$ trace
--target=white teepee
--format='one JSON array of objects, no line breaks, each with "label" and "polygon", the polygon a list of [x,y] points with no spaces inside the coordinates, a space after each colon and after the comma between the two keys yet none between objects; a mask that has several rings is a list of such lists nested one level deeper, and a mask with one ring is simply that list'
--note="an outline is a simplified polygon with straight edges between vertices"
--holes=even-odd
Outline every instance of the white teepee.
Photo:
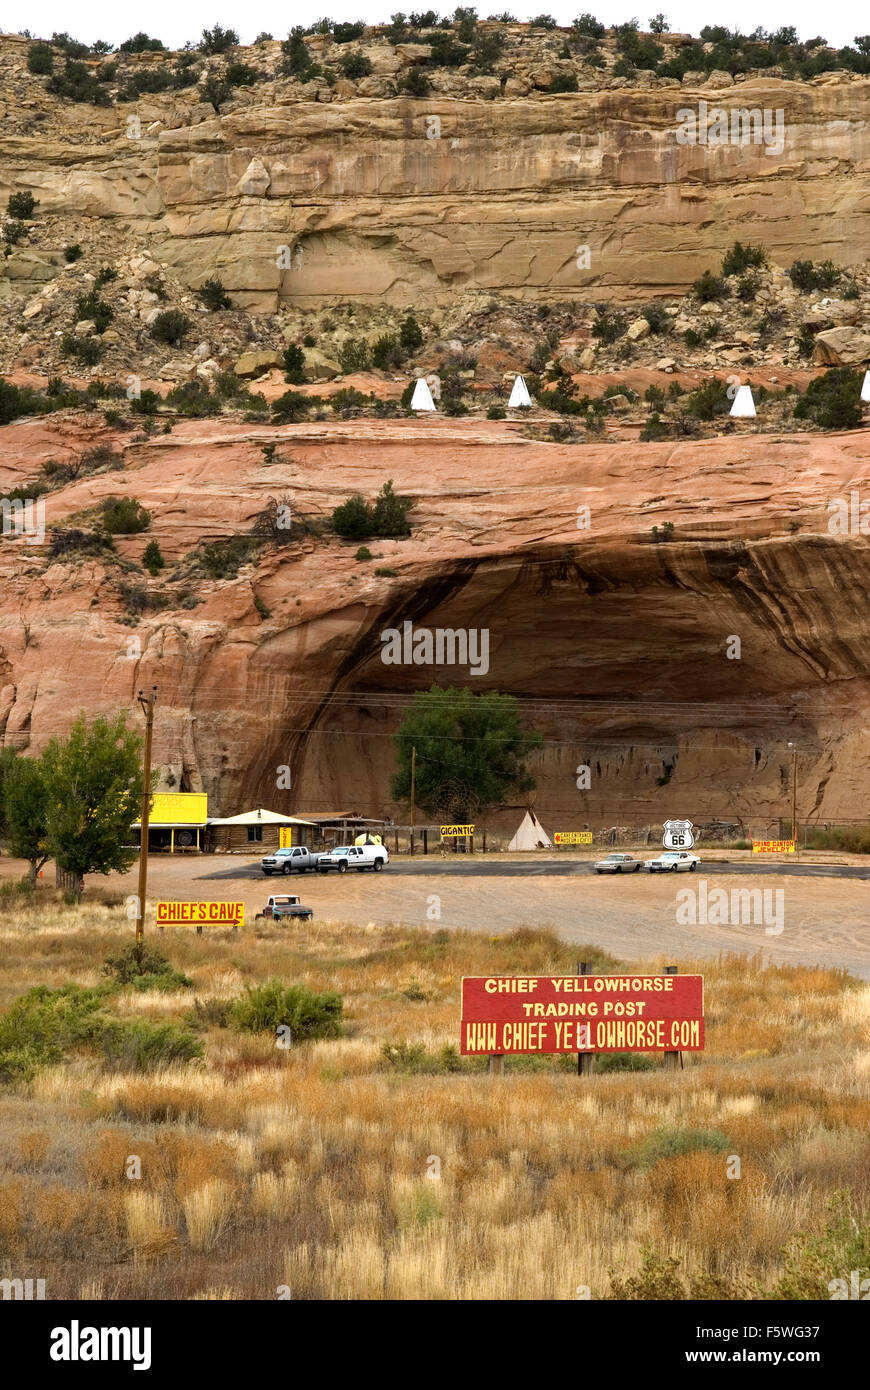
[{"label": "white teepee", "polygon": [[412,410],[423,411],[435,411],[435,406],[429,386],[425,378],[421,377],[416,380],[411,403]]},{"label": "white teepee", "polygon": [[744,385],[738,388],[733,404],[729,413],[731,417],[740,418],[750,418],[756,416],[756,410],[750,386]]},{"label": "white teepee", "polygon": [[537,820],[533,812],[528,810],[508,847],[508,851],[529,851],[552,848],[552,844],[546,832]]},{"label": "white teepee", "polygon": [[517,375],[514,381],[512,390],[508,404],[508,408],[515,408],[525,406],[531,406],[532,402],[523,375]]},{"label": "white teepee", "polygon": [[870,402],[870,369],[865,374],[860,395],[860,399],[864,402]]}]

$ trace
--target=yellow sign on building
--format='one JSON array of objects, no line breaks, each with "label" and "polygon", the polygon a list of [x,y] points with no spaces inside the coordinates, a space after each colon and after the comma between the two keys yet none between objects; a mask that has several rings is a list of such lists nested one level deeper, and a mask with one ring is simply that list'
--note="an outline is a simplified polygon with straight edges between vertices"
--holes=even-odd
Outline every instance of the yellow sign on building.
[{"label": "yellow sign on building", "polygon": [[292,826],[281,826],[279,829],[279,848],[288,848],[292,847]]},{"label": "yellow sign on building", "polygon": [[208,817],[208,799],[206,793],[155,793],[152,797],[152,801],[149,819],[152,825],[168,824],[173,825],[204,825]]},{"label": "yellow sign on building", "polygon": [[453,825],[440,825],[440,834],[442,838],[458,838],[473,835],[475,830],[475,824],[462,825],[455,824]]}]

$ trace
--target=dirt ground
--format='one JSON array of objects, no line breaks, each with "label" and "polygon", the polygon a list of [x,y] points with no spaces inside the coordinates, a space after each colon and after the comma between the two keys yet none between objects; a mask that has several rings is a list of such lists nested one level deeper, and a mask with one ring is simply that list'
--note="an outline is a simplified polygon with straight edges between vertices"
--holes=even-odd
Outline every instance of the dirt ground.
[{"label": "dirt ground", "polygon": [[[680,925],[677,921],[677,892],[689,886],[699,891],[705,875],[675,879],[642,875],[620,878],[536,876],[531,869],[528,878],[427,875],[421,862],[421,874],[308,875],[276,880],[211,876],[255,864],[259,856],[156,857],[150,860],[148,898],[151,908],[158,899],[245,901],[247,930],[271,891],[296,893],[315,910],[315,922],[342,922],[358,926],[396,924],[432,928],[462,928],[497,935],[521,926],[552,927],[564,941],[594,944],[624,960],[660,956],[712,958],[730,950],[752,955],[761,950],[763,962],[841,967],[861,978],[870,979],[870,881],[733,874],[707,878],[707,891],[752,889],[782,893],[782,932],[770,933],[762,920],[741,925]],[[137,891],[137,866],[126,874],[88,878],[88,887],[102,886],[126,895]],[[23,865],[0,859],[0,876],[20,875]],[[54,884],[54,871],[46,870],[45,881]],[[778,900],[767,898],[771,910]]]}]

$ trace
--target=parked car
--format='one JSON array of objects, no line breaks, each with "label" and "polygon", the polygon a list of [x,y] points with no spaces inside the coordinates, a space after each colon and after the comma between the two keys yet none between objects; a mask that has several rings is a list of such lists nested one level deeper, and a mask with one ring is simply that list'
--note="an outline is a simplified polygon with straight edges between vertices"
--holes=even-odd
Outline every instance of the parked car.
[{"label": "parked car", "polygon": [[289,874],[295,871],[302,873],[317,868],[320,855],[314,854],[304,847],[300,846],[282,848],[261,859],[261,868],[267,876],[277,873]]},{"label": "parked car", "polygon": [[619,853],[611,853],[603,860],[595,862],[594,866],[596,873],[612,873],[635,872],[641,869],[641,861],[629,854]]},{"label": "parked car", "polygon": [[694,872],[701,862],[699,858],[687,851],[666,851],[655,858],[646,861],[645,867],[652,873],[657,872],[674,872],[689,871]]},{"label": "parked car", "polygon": [[349,868],[354,868],[361,873],[365,868],[377,872],[389,863],[389,855],[385,846],[376,844],[339,847],[327,853],[320,855],[317,867],[320,872],[325,873],[334,869],[340,873],[347,872]]},{"label": "parked car", "polygon": [[277,920],[283,918],[292,918],[313,919],[314,913],[313,909],[302,904],[298,896],[285,894],[283,895],[270,895],[266,905],[262,912],[256,914],[255,920],[261,918]]}]

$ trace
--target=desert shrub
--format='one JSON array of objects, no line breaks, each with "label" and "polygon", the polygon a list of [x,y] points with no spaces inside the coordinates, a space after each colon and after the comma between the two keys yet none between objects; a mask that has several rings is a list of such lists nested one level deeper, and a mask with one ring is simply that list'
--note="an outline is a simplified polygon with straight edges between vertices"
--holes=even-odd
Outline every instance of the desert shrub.
[{"label": "desert shrub", "polygon": [[92,290],[87,295],[79,296],[76,302],[76,315],[78,320],[89,320],[95,322],[96,332],[102,334],[114,318],[114,312],[110,305],[100,298],[96,290]]},{"label": "desert shrub", "polygon": [[11,220],[5,223],[3,230],[3,237],[8,246],[17,245],[28,232],[28,228],[25,222],[17,220]]},{"label": "desert shrub", "polygon": [[717,379],[710,379],[700,387],[687,395],[685,402],[685,410],[693,418],[710,422],[717,416],[729,413],[731,404],[725,385]]},{"label": "desert shrub", "polygon": [[71,1048],[98,1040],[105,1020],[101,1012],[105,999],[104,991],[69,985],[55,991],[40,985],[16,999],[0,1018],[0,1082],[29,1081],[40,1068],[61,1062]]},{"label": "desert shrub", "polygon": [[594,1065],[595,1073],[632,1072],[653,1070],[658,1066],[657,1062],[653,1057],[640,1053],[602,1053],[597,1056]]},{"label": "desert shrub", "polygon": [[463,1059],[452,1044],[445,1044],[440,1048],[430,1052],[423,1043],[409,1043],[403,1039],[393,1043],[384,1043],[381,1048],[382,1067],[386,1070],[403,1074],[446,1074],[479,1069],[474,1065],[475,1059]]},{"label": "desert shrub", "polygon": [[136,414],[148,416],[153,416],[156,412],[157,408],[162,402],[160,395],[149,387],[140,392],[139,396],[132,399],[130,403],[131,411]]},{"label": "desert shrub", "polygon": [[158,544],[155,540],[151,540],[146,546],[143,553],[142,562],[145,569],[154,577],[165,566],[165,561],[163,557]]},{"label": "desert shrub", "polygon": [[355,494],[333,510],[332,517],[332,524],[336,534],[347,540],[361,540],[371,535],[371,519],[369,509],[363,497],[359,494]]},{"label": "desert shrub", "polygon": [[171,596],[166,592],[155,589],[149,589],[143,584],[122,580],[117,585],[118,594],[123,604],[125,610],[129,615],[136,616],[149,612],[156,612],[161,611],[171,606],[172,602]]},{"label": "desert shrub", "polygon": [[101,1053],[107,1064],[117,1069],[143,1071],[159,1068],[178,1062],[185,1062],[201,1058],[203,1054],[202,1044],[180,1025],[172,1022],[153,1024],[145,1020],[125,1021],[109,1019],[104,1027],[99,1041]]},{"label": "desert shrub", "polygon": [[459,396],[443,396],[441,403],[442,412],[446,415],[452,417],[459,417],[469,414],[469,409]]},{"label": "desert shrub", "polygon": [[271,403],[272,419],[278,423],[286,423],[300,420],[306,417],[311,406],[311,398],[302,395],[298,392],[288,391]]},{"label": "desert shrub", "polygon": [[220,411],[220,401],[211,394],[209,384],[201,379],[196,379],[177,384],[166,396],[166,403],[174,408],[181,415],[188,418],[206,418],[216,416]]},{"label": "desert shrub", "polygon": [[24,220],[31,220],[38,202],[30,191],[10,194],[7,203],[7,213],[12,218]]},{"label": "desert shrub", "polygon": [[152,515],[135,499],[130,497],[107,497],[101,504],[103,525],[107,533],[127,535],[140,533],[149,527]]},{"label": "desert shrub", "polygon": [[575,33],[597,39],[603,37],[606,31],[605,27],[593,14],[586,12],[574,19],[572,27]]},{"label": "desert shrub", "polygon": [[393,334],[382,334],[376,340],[372,349],[372,363],[376,368],[385,369],[392,367],[398,367],[404,359],[404,354],[400,342]]},{"label": "desert shrub", "polygon": [[239,40],[237,32],[231,29],[224,29],[217,23],[212,30],[203,29],[199,46],[199,51],[207,55],[214,55],[226,53],[231,48],[238,45]]},{"label": "desert shrub", "polygon": [[411,66],[397,84],[397,90],[401,93],[419,99],[424,98],[430,94],[431,85],[424,71],[419,66]]},{"label": "desert shrub", "polygon": [[410,535],[410,528],[406,516],[413,506],[411,499],[397,495],[393,489],[392,481],[387,481],[376,498],[371,515],[372,534],[379,537],[398,537]]},{"label": "desert shrub", "polygon": [[48,75],[52,73],[54,66],[54,55],[51,46],[45,43],[35,43],[28,49],[27,63],[28,71],[35,75]]},{"label": "desert shrub", "polygon": [[700,278],[693,283],[693,291],[698,299],[703,303],[715,301],[727,297],[729,291],[724,279],[715,275],[707,269]]},{"label": "desert shrub", "polygon": [[661,334],[669,331],[671,327],[671,319],[662,306],[657,304],[652,304],[642,309],[642,315],[646,320],[653,334]]},{"label": "desert shrub", "polygon": [[202,83],[200,88],[203,102],[210,103],[218,113],[222,106],[229,98],[232,90],[226,81],[213,73],[208,75]]},{"label": "desert shrub", "polygon": [[761,283],[758,275],[752,273],[741,276],[737,283],[736,290],[737,298],[744,303],[749,303],[754,301],[758,292]]},{"label": "desert shrub", "polygon": [[141,31],[119,45],[119,52],[139,53],[149,51],[164,51],[164,45],[159,39],[151,38],[145,33]]},{"label": "desert shrub", "polygon": [[233,1004],[229,1016],[231,1027],[242,1032],[274,1031],[281,1026],[289,1027],[292,1043],[315,1039],[341,1036],[343,1001],[341,995],[336,992],[317,992],[303,985],[285,986],[278,979],[272,979],[260,986],[246,988],[246,996]]},{"label": "desert shrub", "polygon": [[290,384],[301,384],[304,380],[303,370],[305,363],[305,355],[303,350],[296,344],[288,346],[284,351],[283,358],[285,373],[285,380]]},{"label": "desert shrub", "polygon": [[65,334],[61,341],[61,350],[64,356],[73,359],[81,365],[88,366],[96,365],[101,359],[104,351],[102,343],[96,337],[84,338],[78,338],[71,334]]},{"label": "desert shrub", "polygon": [[349,338],[338,348],[337,357],[343,373],[347,374],[366,369],[369,364],[369,349],[366,340]]},{"label": "desert shrub", "polygon": [[489,419],[496,420],[505,419],[507,413],[505,407],[497,404],[489,407],[487,411],[487,418]]},{"label": "desert shrub", "polygon": [[258,70],[243,62],[235,62],[228,65],[223,76],[229,87],[246,87],[255,85],[260,76]]},{"label": "desert shrub", "polygon": [[197,295],[203,305],[210,310],[214,311],[231,307],[231,301],[224,289],[222,282],[217,278],[209,278],[197,289]]},{"label": "desert shrub", "polygon": [[87,103],[102,107],[111,106],[111,99],[105,88],[85,64],[67,57],[63,71],[50,76],[45,88],[55,95],[79,103]]},{"label": "desert shrub", "polygon": [[204,544],[201,548],[199,557],[206,574],[213,579],[231,579],[237,576],[240,567],[250,559],[255,542],[248,536],[235,536],[227,539]]},{"label": "desert shrub", "polygon": [[622,1150],[619,1156],[626,1167],[648,1168],[662,1160],[678,1157],[703,1150],[721,1152],[729,1148],[729,1141],[721,1131],[714,1129],[679,1128],[663,1126],[654,1130],[627,1150]]},{"label": "desert shrub", "polygon": [[651,535],[654,543],[670,542],[674,537],[675,529],[674,523],[665,520],[660,529],[657,525],[651,528]]},{"label": "desert shrub", "polygon": [[592,328],[593,336],[606,345],[610,345],[619,339],[624,333],[627,325],[625,313],[617,311],[601,310]]},{"label": "desert shrub", "polygon": [[184,313],[175,309],[160,312],[151,328],[151,334],[158,341],[176,346],[182,341],[190,327],[190,321]]},{"label": "desert shrub", "polygon": [[154,988],[166,992],[191,987],[193,981],[187,976],[175,970],[169,961],[158,949],[149,946],[144,942],[129,943],[115,956],[106,956],[102,972],[119,986],[131,986],[139,990]]},{"label": "desert shrub", "polygon": [[669,438],[671,431],[667,423],[661,419],[658,412],[652,412],[641,430],[639,437],[641,442],[657,442]]},{"label": "desert shrub", "polygon": [[332,35],[335,43],[340,44],[351,42],[363,36],[366,27],[364,21],[357,21],[353,22],[337,22],[332,25]]},{"label": "desert shrub", "polygon": [[853,1209],[853,1198],[848,1191],[840,1190],[828,1199],[828,1217],[822,1234],[800,1234],[791,1240],[785,1252],[785,1271],[771,1291],[769,1297],[785,1300],[829,1300],[838,1287],[834,1281],[838,1281],[841,1298],[854,1297],[849,1283],[855,1270],[859,1284],[870,1276],[870,1228],[865,1219],[859,1222],[860,1211]]},{"label": "desert shrub", "polygon": [[666,400],[664,392],[660,387],[651,384],[646,390],[644,394],[644,400],[654,411],[660,411],[664,409]]},{"label": "desert shrub", "polygon": [[577,79],[574,73],[562,72],[557,72],[547,89],[548,94],[570,93],[578,91],[578,84]]},{"label": "desert shrub", "polygon": [[361,52],[357,51],[342,55],[339,64],[344,76],[351,80],[358,80],[370,75],[372,71],[372,64],[366,55]]},{"label": "desert shrub", "polygon": [[367,546],[360,546],[357,551],[354,558],[360,562],[371,560],[373,558],[372,553]]},{"label": "desert shrub", "polygon": [[835,367],[812,379],[794,407],[794,418],[799,419],[809,419],[824,429],[839,429],[854,428],[862,423],[860,396],[862,372],[848,367]]},{"label": "desert shrub", "polygon": [[843,272],[829,260],[814,265],[812,261],[803,261],[795,260],[787,272],[795,288],[806,291],[833,288],[842,277]]},{"label": "desert shrub", "polygon": [[82,256],[82,250],[80,245],[76,244],[72,244],[64,247],[64,259],[69,265],[75,262]]},{"label": "desert shrub", "polygon": [[749,269],[763,266],[767,259],[763,248],[748,243],[744,245],[737,239],[723,257],[721,272],[724,277],[740,274]]},{"label": "desert shrub", "polygon": [[111,537],[103,533],[75,528],[59,529],[52,532],[52,537],[49,552],[50,559],[65,558],[75,554],[100,556],[114,548]]}]

